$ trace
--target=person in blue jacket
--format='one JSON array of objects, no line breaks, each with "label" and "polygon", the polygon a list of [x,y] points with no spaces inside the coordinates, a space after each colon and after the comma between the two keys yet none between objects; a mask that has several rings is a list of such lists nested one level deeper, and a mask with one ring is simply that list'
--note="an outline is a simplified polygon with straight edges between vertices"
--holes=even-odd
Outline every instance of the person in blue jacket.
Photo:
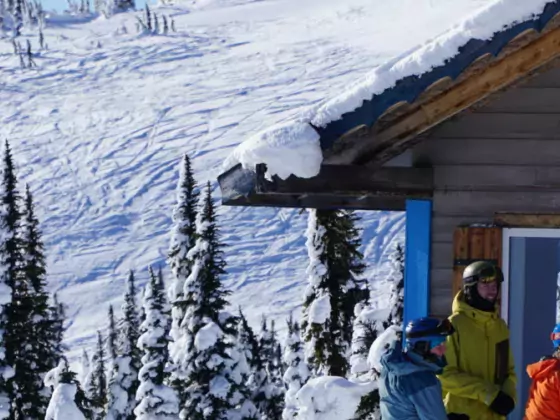
[{"label": "person in blue jacket", "polygon": [[389,350],[382,356],[380,361],[382,368],[380,374],[379,386],[381,417],[385,420],[468,420],[469,416],[453,413],[447,414],[443,403],[441,385],[436,375],[441,373],[446,364],[445,357],[445,345],[446,337],[454,333],[454,328],[448,320],[441,321],[435,318],[420,318],[409,322],[405,330],[404,343],[398,339]]}]

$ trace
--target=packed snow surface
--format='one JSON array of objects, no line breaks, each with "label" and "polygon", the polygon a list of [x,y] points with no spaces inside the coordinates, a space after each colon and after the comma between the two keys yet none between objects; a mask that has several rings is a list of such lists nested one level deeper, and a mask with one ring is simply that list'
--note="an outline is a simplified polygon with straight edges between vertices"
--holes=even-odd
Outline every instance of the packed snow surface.
[{"label": "packed snow surface", "polygon": [[353,419],[361,399],[365,395],[373,390],[375,386],[374,382],[362,383],[356,383],[340,377],[332,376],[325,376],[311,379],[299,390],[296,397],[299,401],[299,406],[301,410],[298,414],[298,419],[305,420],[349,420]]},{"label": "packed snow surface", "polygon": [[[140,287],[148,280],[147,266],[164,264],[170,239],[171,218],[181,155],[189,152],[200,184],[212,180],[217,200],[220,194],[215,182],[224,161],[241,142],[272,126],[282,127],[312,107],[323,105],[326,98],[334,98],[380,65],[449,28],[479,7],[488,4],[488,0],[394,0],[389,2],[366,0],[275,0],[226,2],[217,0],[189,8],[173,7],[153,9],[160,17],[163,13],[174,19],[177,32],[152,36],[137,34],[135,13],[119,14],[108,19],[100,17],[49,16],[44,32],[47,50],[39,50],[37,32],[25,30],[20,43],[30,40],[37,68],[22,70],[9,38],[0,38],[0,138],[11,140],[21,185],[27,181],[35,194],[46,245],[50,285],[68,306],[69,327],[66,336],[74,360],[81,352],[81,346],[93,346],[96,329],[105,329],[107,306],[120,307],[129,269],[135,269]],[[308,259],[305,247],[306,213],[288,209],[220,207],[219,217],[228,265],[224,283],[233,292],[230,298],[235,306],[242,305],[251,325],[257,327],[264,311],[281,331],[288,313],[302,304]],[[401,213],[363,212],[363,247],[374,296],[381,301],[387,258],[398,238],[402,239],[404,218]],[[319,163],[310,152],[309,171]],[[246,155],[261,158],[260,153],[247,151]]]},{"label": "packed snow surface", "polygon": [[[406,77],[423,74],[442,64],[459,53],[459,48],[472,39],[488,40],[497,32],[517,22],[528,20],[541,13],[551,0],[499,0],[491,2],[430,41],[419,45],[378,66],[359,80],[344,89],[342,93],[324,101],[279,127],[268,128],[254,135],[235,149],[224,163],[225,169],[240,161],[245,168],[254,168],[255,164],[266,163],[269,176],[276,175],[284,179],[293,174],[304,179],[315,176],[319,173],[322,156],[318,136],[308,123],[318,127],[325,127],[328,123],[340,119],[343,114],[353,111],[361,106],[364,100],[368,100],[394,86],[396,82]],[[422,19],[409,11],[405,15]],[[294,155],[304,156],[308,158],[293,159]]]}]

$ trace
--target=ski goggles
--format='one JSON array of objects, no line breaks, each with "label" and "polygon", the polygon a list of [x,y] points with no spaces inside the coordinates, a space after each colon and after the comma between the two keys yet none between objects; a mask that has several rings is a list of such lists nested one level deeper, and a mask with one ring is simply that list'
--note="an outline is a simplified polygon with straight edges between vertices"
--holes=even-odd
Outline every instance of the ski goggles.
[{"label": "ski goggles", "polygon": [[497,267],[489,267],[482,270],[482,271],[479,275],[475,276],[473,276],[475,281],[482,283],[489,284],[487,283],[499,282],[504,281],[502,277],[498,272],[496,268]]},{"label": "ski goggles", "polygon": [[489,277],[480,277],[478,280],[478,282],[485,284],[489,284],[491,283],[498,282],[498,276],[491,276]]},{"label": "ski goggles", "polygon": [[410,339],[426,337],[432,339],[442,337],[444,338],[454,333],[455,330],[452,324],[448,319],[443,319],[434,329],[413,332],[407,333],[406,337]]},{"label": "ski goggles", "polygon": [[559,341],[560,339],[560,332],[555,332],[551,333],[551,341]]}]

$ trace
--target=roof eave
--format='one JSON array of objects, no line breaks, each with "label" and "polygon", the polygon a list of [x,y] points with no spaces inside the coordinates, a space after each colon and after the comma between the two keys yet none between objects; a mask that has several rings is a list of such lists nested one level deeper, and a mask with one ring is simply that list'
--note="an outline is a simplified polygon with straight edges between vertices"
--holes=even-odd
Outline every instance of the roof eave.
[{"label": "roof eave", "polygon": [[304,179],[292,176],[285,180],[274,177],[270,180],[265,179],[266,168],[262,165],[257,166],[257,171],[245,169],[239,164],[217,177],[222,193],[222,205],[231,206],[282,207],[299,208],[374,210],[405,211],[406,200],[410,198],[429,199],[433,196],[433,173],[431,168],[409,168],[403,167],[385,168],[375,171],[362,167],[348,165],[336,166],[323,166],[316,177]]}]

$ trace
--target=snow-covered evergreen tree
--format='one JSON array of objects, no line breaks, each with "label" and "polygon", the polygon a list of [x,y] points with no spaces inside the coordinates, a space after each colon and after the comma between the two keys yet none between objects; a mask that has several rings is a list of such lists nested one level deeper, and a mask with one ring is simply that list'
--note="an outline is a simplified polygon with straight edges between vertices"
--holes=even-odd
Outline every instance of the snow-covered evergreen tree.
[{"label": "snow-covered evergreen tree", "polygon": [[391,283],[391,292],[389,304],[390,312],[385,329],[390,325],[402,326],[404,310],[404,251],[401,245],[397,244],[396,248],[390,257],[391,269],[389,276],[389,280]]},{"label": "snow-covered evergreen tree", "polygon": [[87,396],[91,402],[92,412],[93,410],[92,420],[105,420],[105,409],[107,402],[107,380],[105,368],[106,354],[102,334],[98,330],[96,351],[92,359],[90,375],[88,379],[86,392]]},{"label": "snow-covered evergreen tree", "polygon": [[271,320],[270,327],[271,343],[272,351],[270,360],[269,365],[270,374],[274,383],[278,386],[282,393],[284,393],[283,378],[285,370],[285,366],[283,362],[283,350],[282,345],[278,339],[278,333],[277,333],[274,320]]},{"label": "snow-covered evergreen tree", "polygon": [[0,33],[10,31],[13,38],[18,37],[21,33],[21,29],[24,27],[30,28],[32,26],[44,24],[44,13],[40,2],[29,0],[0,0]]},{"label": "snow-covered evergreen tree", "polygon": [[134,274],[131,270],[127,282],[127,290],[124,297],[124,303],[122,307],[123,316],[122,323],[120,327],[121,335],[121,343],[123,355],[129,355],[131,359],[131,371],[135,379],[133,379],[129,393],[134,400],[138,385],[137,374],[141,366],[141,351],[137,347],[137,342],[140,335],[140,326],[143,321],[143,317],[140,314],[139,306],[136,300],[136,287]]},{"label": "snow-covered evergreen tree", "polygon": [[139,323],[138,310],[135,299],[136,291],[134,275],[131,270],[128,278],[127,285],[127,290],[124,297],[123,312],[123,317],[119,323],[120,337],[120,348],[118,354],[112,363],[111,374],[109,385],[107,416],[106,420],[132,420],[136,418],[133,411],[136,406],[136,392],[138,388],[138,374],[141,364],[141,354],[140,350],[137,346],[137,342],[139,335]]},{"label": "snow-covered evergreen tree", "polygon": [[6,0],[0,0],[0,32],[6,31],[5,30],[4,22],[4,18],[6,11]]},{"label": "snow-covered evergreen tree", "polygon": [[66,359],[61,359],[58,366],[54,368],[46,374],[45,381],[45,385],[54,389],[46,413],[45,420],[86,420],[85,414],[92,414],[83,408],[85,397],[79,383],[76,378],[76,374],[70,370]]},{"label": "snow-covered evergreen tree", "polygon": [[261,386],[266,375],[265,363],[260,353],[259,337],[254,333],[240,307],[237,325],[237,337],[236,346],[237,350],[244,358],[247,368],[247,372],[242,372],[243,378],[243,383],[246,384],[247,407],[247,418],[262,418],[255,403],[265,398],[261,394]]},{"label": "snow-covered evergreen tree", "polygon": [[367,381],[371,380],[371,374],[367,359],[370,347],[378,336],[384,331],[386,321],[384,318],[386,311],[375,309],[369,306],[367,302],[356,304],[353,331],[353,337],[351,349],[352,353],[350,359],[350,378],[357,381]]},{"label": "snow-covered evergreen tree", "polygon": [[251,414],[246,411],[247,391],[240,372],[246,364],[243,354],[237,350],[236,341],[237,319],[224,311],[229,293],[222,286],[221,277],[225,272],[225,263],[217,225],[214,203],[212,199],[210,182],[208,183],[204,200],[203,210],[197,226],[198,238],[194,247],[189,253],[188,257],[193,259],[192,270],[185,283],[183,295],[186,304],[185,319],[187,344],[180,359],[180,368],[187,374],[186,385],[186,402],[181,411],[180,418],[184,420],[212,420],[250,418]]},{"label": "snow-covered evergreen tree", "polygon": [[309,213],[306,244],[310,261],[307,271],[309,282],[306,291],[302,327],[307,361],[314,376],[329,375],[346,377],[352,334],[352,325],[354,318],[354,306],[368,297],[368,289],[366,281],[360,278],[365,269],[362,255],[359,250],[361,243],[360,234],[355,225],[358,219],[353,212],[345,210],[324,211],[312,209]]},{"label": "snow-covered evergreen tree", "polygon": [[[369,382],[377,382],[380,374],[370,367],[367,361],[369,352],[372,344],[385,329],[384,311],[372,308],[368,306],[367,302],[356,304],[355,313],[356,317],[354,321],[353,331],[352,352],[350,359],[350,377],[353,381],[362,383]],[[380,395],[376,385],[373,390],[362,398],[356,414],[356,420],[369,420],[380,419]]]},{"label": "snow-covered evergreen tree", "polygon": [[[167,328],[166,326],[169,335],[172,325],[171,306],[167,297],[166,286],[164,278],[162,266],[160,265],[157,276],[157,284],[160,289],[165,292],[165,300],[169,306],[169,312],[166,318],[168,323]],[[171,341],[172,339],[170,335],[169,336],[169,345],[171,345]],[[166,370],[171,371],[169,364]],[[169,350],[168,348],[168,365],[169,363]]]},{"label": "snow-covered evergreen tree", "polygon": [[7,363],[14,368],[14,374],[8,383],[11,403],[11,418],[39,418],[44,416],[48,402],[43,393],[43,376],[38,369],[41,363],[38,351],[39,344],[35,341],[34,308],[32,285],[25,275],[25,262],[22,236],[21,232],[22,228],[21,198],[17,186],[17,179],[10,147],[6,140],[3,163],[3,195],[1,199],[6,211],[0,221],[5,235],[0,246],[0,257],[5,268],[5,283],[11,287],[12,294],[11,301],[6,307],[6,321],[4,335]]},{"label": "snow-covered evergreen tree", "polygon": [[[402,330],[403,314],[404,282],[404,253],[399,243],[390,257],[391,267],[387,281],[391,288],[391,293],[389,303],[389,316],[385,316],[385,311],[369,307],[366,302],[357,304],[355,310],[356,317],[354,322],[351,363],[351,379],[362,382],[377,382],[380,373],[368,364],[367,360],[372,344],[389,326],[394,325]],[[380,419],[380,395],[376,385],[373,390],[361,399],[356,415],[356,420],[365,420]]]},{"label": "snow-covered evergreen tree", "polygon": [[259,348],[258,353],[260,365],[255,366],[254,376],[255,390],[253,396],[253,400],[257,407],[261,419],[271,420],[276,419],[280,419],[282,414],[284,397],[283,392],[283,384],[278,382],[277,371],[274,360],[275,356],[276,344],[274,335],[274,323],[269,330],[267,323],[267,319],[263,316],[260,334],[258,339],[259,343]]},{"label": "snow-covered evergreen tree", "polygon": [[298,412],[296,394],[307,381],[310,375],[305,359],[300,327],[298,323],[294,321],[291,314],[287,321],[288,331],[284,347],[283,362],[287,367],[283,377],[286,389],[285,396],[285,403],[282,415],[282,420],[296,420]]},{"label": "snow-covered evergreen tree", "polygon": [[170,318],[171,310],[165,298],[163,286],[150,267],[150,281],[145,290],[143,303],[146,319],[143,324],[144,333],[139,337],[138,346],[143,352],[142,367],[139,374],[140,382],[136,397],[138,405],[134,411],[138,420],[169,420],[178,418],[179,408],[179,401],[174,389],[166,385],[168,374],[166,367],[168,360],[168,353]]},{"label": "snow-covered evergreen tree", "polygon": [[107,345],[107,354],[111,363],[117,356],[117,342],[118,332],[116,326],[114,312],[113,307],[114,306],[110,305],[108,311],[108,322]]},{"label": "snow-covered evergreen tree", "polygon": [[115,321],[113,306],[110,304],[108,315],[109,323],[107,337],[107,351],[108,357],[107,361],[110,371],[109,373],[107,399],[107,420],[127,420],[127,415],[126,410],[128,402],[128,396],[124,390],[120,386],[123,379],[123,370],[120,364],[121,360],[120,352],[118,348],[118,332]]},{"label": "snow-covered evergreen tree", "polygon": [[274,371],[274,375],[276,383],[282,388],[283,378],[285,371],[287,367],[283,361],[283,349],[282,344],[278,341],[276,336],[276,343],[273,356]]},{"label": "snow-covered evergreen tree", "polygon": [[[138,318],[139,322],[138,331],[139,335],[138,336],[142,335],[144,332],[142,326],[146,318],[146,315],[144,309],[142,305],[140,305],[138,311]],[[142,288],[140,292],[140,302],[144,302],[144,298],[145,288]]]},{"label": "snow-covered evergreen tree", "polygon": [[235,341],[233,352],[235,354],[239,354],[239,365],[236,367],[242,379],[238,382],[243,385],[240,389],[246,402],[242,403],[242,410],[245,419],[255,419],[260,418],[258,410],[253,401],[256,385],[255,383],[254,366],[261,366],[259,354],[259,345],[258,340],[240,308],[237,320],[237,337]]},{"label": "snow-covered evergreen tree", "polygon": [[186,372],[181,369],[181,358],[187,345],[186,339],[187,325],[182,323],[187,307],[187,303],[184,297],[185,282],[191,272],[193,261],[187,255],[196,242],[196,223],[199,194],[189,157],[185,153],[180,165],[179,181],[176,189],[177,201],[173,211],[173,224],[168,260],[172,275],[172,280],[168,290],[168,296],[172,309],[172,322],[170,334],[172,340],[170,344],[170,364],[173,365],[171,382],[178,393],[181,405],[185,405],[185,391]]},{"label": "snow-covered evergreen tree", "polygon": [[50,350],[53,356],[53,360],[60,361],[67,349],[63,342],[65,327],[64,323],[66,318],[66,306],[58,300],[58,296],[55,292],[52,297],[52,303],[49,308],[49,322],[50,326],[49,331]]},{"label": "snow-covered evergreen tree", "polygon": [[80,358],[80,374],[78,379],[80,383],[85,385],[90,372],[90,360],[89,355],[86,349],[85,348],[82,350],[82,354]]},{"label": "snow-covered evergreen tree", "polygon": [[238,324],[238,333],[237,331],[238,342],[242,345],[246,360],[251,371],[254,371],[256,366],[261,364],[259,353],[259,340],[253,331],[240,307],[239,311]]},{"label": "snow-covered evergreen tree", "polygon": [[[14,371],[8,360],[6,352],[6,341],[7,337],[5,332],[11,317],[10,310],[13,292],[12,286],[14,282],[11,278],[12,271],[10,266],[9,241],[11,237],[10,228],[9,208],[4,199],[7,194],[5,183],[0,183],[0,196],[2,200],[0,203],[0,419],[4,419],[8,417],[11,411],[9,380],[14,376]],[[13,357],[9,358],[13,361]]]},{"label": "snow-covered evergreen tree", "polygon": [[124,12],[130,10],[135,10],[135,1],[133,0],[113,0],[114,2],[114,7],[113,11],[116,12]]},{"label": "snow-covered evergreen tree", "polygon": [[[60,326],[57,319],[53,320],[51,316],[51,309],[49,303],[49,296],[46,290],[47,285],[46,278],[46,266],[43,241],[35,211],[33,199],[29,186],[27,184],[26,189],[24,216],[22,234],[22,244],[24,259],[23,273],[29,285],[30,298],[32,302],[33,315],[31,319],[34,339],[32,343],[34,347],[31,352],[35,361],[37,389],[44,388],[43,381],[45,374],[57,366],[61,356],[59,343],[54,341],[53,337],[57,336]],[[39,394],[36,410],[37,415],[43,416],[47,407],[50,394],[49,389]]]}]

